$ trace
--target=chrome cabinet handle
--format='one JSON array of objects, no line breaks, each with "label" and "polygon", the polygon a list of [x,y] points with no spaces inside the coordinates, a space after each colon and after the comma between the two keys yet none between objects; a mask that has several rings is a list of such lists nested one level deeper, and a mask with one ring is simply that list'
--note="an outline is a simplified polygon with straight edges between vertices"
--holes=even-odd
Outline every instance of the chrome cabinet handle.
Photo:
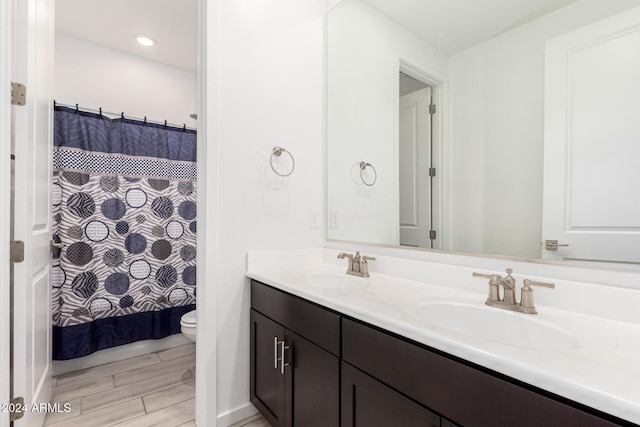
[{"label": "chrome cabinet handle", "polygon": [[276,335],[274,338],[274,368],[277,369],[278,367],[278,342],[279,344],[278,338]]},{"label": "chrome cabinet handle", "polygon": [[285,345],[285,341],[284,340],[279,342],[281,350],[281,358],[277,359],[281,361],[281,374],[284,375],[285,373],[285,367],[290,365],[289,363],[285,363],[285,350],[289,349],[291,347],[287,345]]}]

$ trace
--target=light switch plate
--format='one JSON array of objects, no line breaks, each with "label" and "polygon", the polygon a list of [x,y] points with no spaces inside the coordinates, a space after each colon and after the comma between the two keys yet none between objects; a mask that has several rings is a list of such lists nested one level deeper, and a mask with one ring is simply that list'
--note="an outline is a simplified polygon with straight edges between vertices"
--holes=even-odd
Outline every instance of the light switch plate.
[{"label": "light switch plate", "polygon": [[330,228],[338,228],[339,226],[339,215],[338,210],[332,209],[331,209],[329,213],[329,224]]},{"label": "light switch plate", "polygon": [[309,228],[312,229],[318,229],[320,226],[320,211],[319,209],[311,208],[313,209],[309,209]]}]

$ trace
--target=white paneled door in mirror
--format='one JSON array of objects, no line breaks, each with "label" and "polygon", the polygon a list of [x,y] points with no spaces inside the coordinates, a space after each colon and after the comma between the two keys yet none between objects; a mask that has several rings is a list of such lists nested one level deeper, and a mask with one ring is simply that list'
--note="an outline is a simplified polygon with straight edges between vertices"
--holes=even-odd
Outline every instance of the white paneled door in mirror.
[{"label": "white paneled door in mirror", "polygon": [[640,121],[637,116],[640,106],[640,9],[634,9],[565,35],[549,42],[546,55],[545,152],[543,230],[544,239],[555,240],[562,245],[548,250],[543,247],[543,257],[551,259],[640,264],[640,197],[636,188],[640,180]]},{"label": "white paneled door in mirror", "polygon": [[428,248],[432,247],[429,232],[431,228],[431,186],[429,172],[431,164],[431,116],[428,108],[431,103],[431,87],[426,87],[401,96],[399,103],[399,211],[400,245]]}]

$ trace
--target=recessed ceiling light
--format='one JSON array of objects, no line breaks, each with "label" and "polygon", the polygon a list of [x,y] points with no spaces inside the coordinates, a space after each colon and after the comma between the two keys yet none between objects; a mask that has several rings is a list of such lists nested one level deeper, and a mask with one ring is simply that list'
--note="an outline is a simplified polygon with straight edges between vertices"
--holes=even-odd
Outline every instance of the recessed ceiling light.
[{"label": "recessed ceiling light", "polygon": [[147,47],[153,46],[155,44],[155,40],[147,36],[141,35],[134,35],[135,40],[140,44]]}]

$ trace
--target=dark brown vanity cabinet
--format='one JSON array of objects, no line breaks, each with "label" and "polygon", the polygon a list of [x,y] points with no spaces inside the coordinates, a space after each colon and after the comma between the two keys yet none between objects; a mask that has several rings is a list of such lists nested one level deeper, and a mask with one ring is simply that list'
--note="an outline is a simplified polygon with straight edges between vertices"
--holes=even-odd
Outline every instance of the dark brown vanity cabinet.
[{"label": "dark brown vanity cabinet", "polygon": [[[251,340],[251,401],[274,427],[410,427],[501,426],[536,427],[542,426],[575,427],[602,427],[635,425],[544,391],[474,364],[340,314],[258,282],[252,281]],[[284,350],[284,372],[281,359]]]},{"label": "dark brown vanity cabinet", "polygon": [[252,309],[250,314],[251,328],[251,401],[274,426],[284,426],[285,402],[285,376],[281,372],[280,347],[279,343],[285,339],[285,328],[282,326]]},{"label": "dark brown vanity cabinet", "polygon": [[589,408],[580,409],[578,403],[566,401],[557,396],[553,396],[511,379],[473,365],[357,321],[343,318],[342,327],[343,340],[342,357],[344,361],[356,367],[414,401],[447,418],[442,420],[443,425],[451,425],[449,420],[461,426],[477,426],[498,427],[502,426],[535,427],[551,426],[570,427],[633,425],[622,421],[618,422],[605,414],[601,417],[588,412],[597,412]]},{"label": "dark brown vanity cabinet", "polygon": [[251,337],[251,401],[274,427],[339,427],[339,396],[340,366],[339,362],[340,332],[340,316],[318,306],[257,282],[252,282]]}]

